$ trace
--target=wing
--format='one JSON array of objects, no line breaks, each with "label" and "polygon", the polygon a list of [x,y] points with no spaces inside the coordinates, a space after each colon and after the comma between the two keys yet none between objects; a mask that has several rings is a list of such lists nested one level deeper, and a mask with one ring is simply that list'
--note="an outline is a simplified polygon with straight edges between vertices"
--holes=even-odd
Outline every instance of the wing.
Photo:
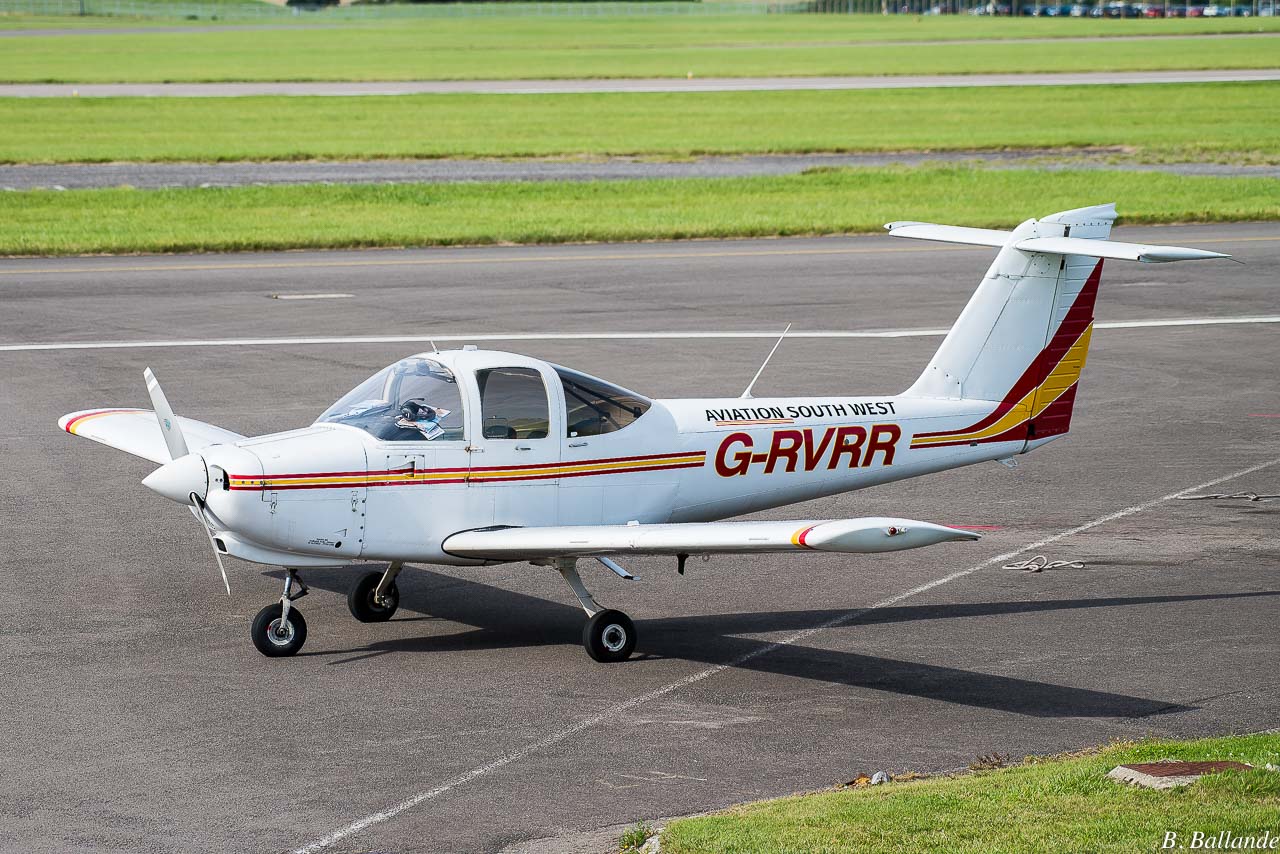
[{"label": "wing", "polygon": [[924,522],[898,518],[872,517],[846,520],[764,521],[476,529],[453,534],[442,543],[444,551],[459,557],[506,561],[542,558],[638,554],[657,555],[815,551],[851,553],[879,553],[921,547],[951,541],[980,539],[975,532]]},{"label": "wing", "polygon": [[[151,410],[123,408],[86,410],[72,413],[59,419],[59,427],[69,433],[92,440],[160,464],[170,462],[168,448],[155,413]],[[213,444],[234,442],[246,437],[200,421],[174,415],[177,420],[192,452]]]}]

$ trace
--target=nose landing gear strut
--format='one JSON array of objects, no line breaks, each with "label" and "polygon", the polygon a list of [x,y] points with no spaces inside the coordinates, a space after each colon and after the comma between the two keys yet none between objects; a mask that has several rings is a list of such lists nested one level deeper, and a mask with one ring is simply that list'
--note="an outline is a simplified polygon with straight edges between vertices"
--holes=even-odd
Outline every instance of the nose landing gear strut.
[{"label": "nose landing gear strut", "polygon": [[283,592],[279,602],[268,605],[258,612],[252,623],[251,638],[254,645],[265,657],[285,657],[295,655],[302,647],[307,637],[307,626],[301,612],[292,606],[293,602],[307,594],[308,589],[298,576],[295,569],[287,568]]}]

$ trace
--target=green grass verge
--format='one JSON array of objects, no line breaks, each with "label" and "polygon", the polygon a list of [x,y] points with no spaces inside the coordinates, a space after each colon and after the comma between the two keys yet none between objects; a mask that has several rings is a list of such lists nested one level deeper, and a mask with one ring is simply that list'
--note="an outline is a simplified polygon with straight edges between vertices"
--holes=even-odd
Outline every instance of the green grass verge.
[{"label": "green grass verge", "polygon": [[[952,854],[1041,851],[1084,852],[1149,852],[1159,850],[1167,831],[1178,831],[1180,844],[1188,845],[1193,831],[1276,835],[1280,813],[1280,773],[1263,769],[1267,763],[1280,764],[1280,735],[1271,734],[1188,741],[1153,741],[1115,747],[1082,757],[1033,761],[1019,767],[957,777],[898,783],[867,789],[826,792],[742,806],[720,814],[672,822],[662,833],[663,854],[826,854],[877,851],[945,852]],[[1123,762],[1165,759],[1232,759],[1254,765],[1253,771],[1209,775],[1187,789],[1156,791],[1125,786],[1104,778],[1107,771]]]},{"label": "green grass verge", "polygon": [[[1081,19],[1003,20],[966,17],[926,20],[900,16],[796,16],[437,19],[224,32],[46,36],[8,39],[0,53],[0,82],[137,82],[247,80],[371,80],[570,77],[822,75],[1243,68],[1275,67],[1280,60],[1280,43],[1270,38],[1075,42],[1007,41],[994,50],[991,44],[944,44],[947,40],[1112,35],[1188,34],[1206,32],[1280,32],[1280,18],[1124,21]],[[939,41],[926,52],[911,44],[880,44],[886,40]]]},{"label": "green grass verge", "polygon": [[703,153],[762,153],[1120,146],[1151,159],[1274,161],[1280,157],[1280,83],[1221,83],[976,89],[638,94],[510,95],[433,95],[392,97],[0,99],[0,126],[22,130],[0,136],[0,162],[192,160],[252,160],[611,155],[685,156]]},{"label": "green grass verge", "polygon": [[[0,9],[0,32],[27,30],[111,30],[122,29],[126,30],[183,27],[198,27],[210,23],[238,23],[234,22],[210,22],[206,20],[187,20],[179,18],[128,18],[97,16],[75,16],[31,15],[5,12]],[[286,25],[290,23],[290,19],[282,16],[279,24]],[[253,21],[238,21],[252,27]]]},{"label": "green grass verge", "polygon": [[650,181],[369,186],[280,186],[224,189],[37,191],[0,193],[0,254],[63,254],[559,242],[875,232],[890,220],[919,219],[982,226],[1010,226],[1027,217],[1114,199],[1128,223],[1280,219],[1280,179],[1187,177],[1148,173],[1007,171],[947,167],[938,168],[830,171],[778,178],[657,180]]}]

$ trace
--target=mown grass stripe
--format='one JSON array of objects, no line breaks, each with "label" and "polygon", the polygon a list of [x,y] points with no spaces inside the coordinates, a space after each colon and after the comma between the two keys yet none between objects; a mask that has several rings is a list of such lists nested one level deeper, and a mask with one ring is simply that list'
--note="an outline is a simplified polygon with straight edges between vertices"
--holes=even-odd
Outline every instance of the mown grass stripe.
[{"label": "mown grass stripe", "polygon": [[0,193],[0,253],[17,255],[248,250],[511,243],[540,243],[880,232],[885,221],[908,219],[1006,227],[1031,213],[1058,210],[1117,200],[1125,223],[1202,222],[1280,219],[1280,179],[1205,177],[1111,171],[1058,172],[948,168],[846,170],[784,177],[480,185],[286,186],[139,191],[129,189]]}]

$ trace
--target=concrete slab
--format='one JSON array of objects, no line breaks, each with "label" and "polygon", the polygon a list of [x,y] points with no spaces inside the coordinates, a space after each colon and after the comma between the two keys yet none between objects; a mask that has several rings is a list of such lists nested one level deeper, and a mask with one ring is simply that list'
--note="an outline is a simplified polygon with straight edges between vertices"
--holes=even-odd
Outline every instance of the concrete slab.
[{"label": "concrete slab", "polygon": [[[1161,500],[1185,489],[1229,478],[1200,492],[1280,494],[1280,417],[1277,363],[1277,324],[1107,328],[1096,333],[1070,438],[1027,457],[1016,471],[988,465],[792,508],[788,514],[827,516],[897,513],[949,523],[993,526],[981,542],[858,560],[832,554],[693,562],[683,578],[665,560],[636,561],[640,583],[590,576],[596,596],[636,618],[641,655],[618,668],[594,665],[579,646],[581,614],[555,573],[520,565],[465,572],[414,567],[400,575],[402,610],[389,624],[356,624],[346,611],[351,570],[309,573],[308,648],[296,660],[263,660],[246,638],[249,617],[280,589],[270,570],[233,562],[227,599],[200,529],[185,513],[137,484],[152,466],[57,431],[58,415],[98,404],[145,405],[142,367],[156,368],[177,411],[249,434],[307,423],[346,388],[415,348],[402,342],[0,352],[0,588],[4,737],[0,744],[0,849],[35,852],[148,850],[495,852],[517,843],[828,786],[868,769],[928,772],[966,766],[981,754],[1051,753],[1142,735],[1193,736],[1276,727],[1280,690],[1274,678],[1279,509],[1274,502]],[[988,264],[986,252],[870,238],[455,250],[0,261],[0,343],[157,338],[626,330],[633,339],[520,341],[511,347],[590,370],[656,396],[739,392],[773,342],[766,339],[647,339],[647,331],[712,329],[935,328],[952,322]],[[1237,254],[1247,265],[1108,265],[1098,305],[1103,321],[1274,314],[1280,233],[1274,224],[1118,230],[1118,239],[1203,246]],[[759,394],[902,389],[921,371],[938,338],[788,339],[756,386]],[[1002,555],[1040,543],[1035,553],[1084,564],[1036,573],[1002,570]],[[270,293],[350,292],[346,300],[278,301]],[[1217,632],[1187,635],[1187,625],[1215,625]]]}]

